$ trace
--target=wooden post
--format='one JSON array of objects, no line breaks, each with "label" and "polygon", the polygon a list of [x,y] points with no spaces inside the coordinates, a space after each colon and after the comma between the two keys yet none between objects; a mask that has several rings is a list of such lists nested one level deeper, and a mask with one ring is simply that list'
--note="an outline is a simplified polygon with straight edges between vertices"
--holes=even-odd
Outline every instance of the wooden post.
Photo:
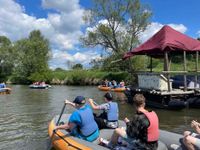
[{"label": "wooden post", "polygon": [[195,90],[197,88],[197,84],[198,78],[197,73],[198,75],[198,61],[199,53],[200,52],[196,51],[196,69],[195,82]]},{"label": "wooden post", "polygon": [[[186,65],[186,51],[183,51],[184,63],[184,71],[186,71],[187,70]],[[186,74],[184,74],[184,91],[188,90],[187,89],[187,81]]]},{"label": "wooden post", "polygon": [[153,70],[153,69],[152,66],[153,68],[152,63],[152,56],[150,56],[150,72],[154,71]]},{"label": "wooden post", "polygon": [[168,70],[169,72],[169,66],[168,53],[166,50],[164,53],[165,57],[164,55],[164,71],[167,71],[167,78],[168,88],[168,92],[172,91],[171,90],[170,85],[170,76]]}]

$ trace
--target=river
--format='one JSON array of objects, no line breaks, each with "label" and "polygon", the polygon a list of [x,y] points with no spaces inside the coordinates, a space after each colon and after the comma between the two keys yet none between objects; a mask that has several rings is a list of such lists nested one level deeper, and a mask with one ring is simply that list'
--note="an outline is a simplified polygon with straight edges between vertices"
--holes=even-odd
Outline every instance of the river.
[{"label": "river", "polygon": [[[21,85],[11,85],[12,90],[11,94],[7,95],[0,95],[0,150],[45,150],[49,139],[47,134],[48,126],[49,121],[53,118],[53,116],[60,113],[64,103],[65,99],[73,100],[77,95],[82,95],[88,98],[92,98],[98,103],[103,103],[103,96],[105,92],[100,91],[94,86],[53,86],[49,89],[31,89],[27,86]],[[158,109],[152,109],[157,112],[160,122],[160,128],[166,130],[175,132],[180,133],[187,129],[191,129],[190,125],[191,119],[200,120],[200,109],[186,109],[179,111],[173,111]],[[113,93],[116,100],[119,103],[120,117],[122,120],[126,116],[130,118],[133,116],[134,110],[133,106],[125,102],[125,97],[123,93]],[[65,113],[71,113],[73,110],[73,108],[67,105]]]}]

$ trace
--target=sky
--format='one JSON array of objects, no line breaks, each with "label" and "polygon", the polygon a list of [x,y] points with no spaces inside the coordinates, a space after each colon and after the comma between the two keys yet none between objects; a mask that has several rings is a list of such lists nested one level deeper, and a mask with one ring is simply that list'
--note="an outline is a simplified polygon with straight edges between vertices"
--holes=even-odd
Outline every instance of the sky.
[{"label": "sky", "polygon": [[[98,48],[83,48],[79,41],[79,37],[84,34],[87,29],[82,17],[87,8],[91,7],[91,0],[0,0],[0,35],[7,36],[10,40],[14,42],[23,38],[27,38],[31,31],[39,29],[45,37],[50,41],[51,53],[51,58],[48,65],[53,69],[58,68],[69,69],[69,62],[80,63],[86,68],[91,66],[89,64],[92,59],[98,59],[103,51]],[[159,0],[140,0],[144,4],[148,4],[153,14],[151,20],[151,24],[149,24],[147,28],[139,37],[141,43],[145,41],[149,38],[165,25],[168,25],[177,30],[191,37],[195,38],[200,37],[200,0],[165,0],[167,1]]]}]

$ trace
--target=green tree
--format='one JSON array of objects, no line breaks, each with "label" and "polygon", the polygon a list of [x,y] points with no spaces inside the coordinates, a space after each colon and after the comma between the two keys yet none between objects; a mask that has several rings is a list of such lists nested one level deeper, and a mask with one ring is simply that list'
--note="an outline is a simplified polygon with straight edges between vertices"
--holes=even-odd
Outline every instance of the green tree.
[{"label": "green tree", "polygon": [[0,80],[7,80],[8,76],[11,75],[14,65],[15,61],[14,57],[15,55],[15,51],[14,53],[13,47],[11,42],[8,38],[4,36],[0,36]]},{"label": "green tree", "polygon": [[[48,40],[44,38],[39,30],[35,30],[30,33],[29,38],[20,40],[16,42],[15,47],[18,53],[17,58],[18,58],[17,65],[15,71],[15,76],[19,82],[26,83],[30,82],[29,81],[29,79],[33,80],[33,75],[31,74],[46,74],[46,73],[48,70],[48,65],[49,53],[50,47],[49,49],[49,44]],[[31,79],[30,77],[31,75]]]},{"label": "green tree", "polygon": [[83,69],[83,65],[79,63],[77,65],[76,63],[73,67],[72,65],[72,69],[76,70],[81,69]]},{"label": "green tree", "polygon": [[[123,57],[123,53],[131,50],[139,43],[138,38],[139,33],[145,30],[146,26],[148,25],[151,14],[148,7],[140,3],[140,0],[94,0],[94,5],[84,17],[85,20],[89,25],[93,29],[88,30],[85,36],[81,37],[81,40],[84,46],[94,47],[99,45],[107,51],[110,55],[104,60],[106,61],[110,60],[111,61],[106,63],[110,65],[110,62],[114,59]],[[123,66],[128,64],[125,63],[120,69],[126,68]],[[109,67],[113,68],[113,64]],[[118,66],[122,63],[117,63]]]}]

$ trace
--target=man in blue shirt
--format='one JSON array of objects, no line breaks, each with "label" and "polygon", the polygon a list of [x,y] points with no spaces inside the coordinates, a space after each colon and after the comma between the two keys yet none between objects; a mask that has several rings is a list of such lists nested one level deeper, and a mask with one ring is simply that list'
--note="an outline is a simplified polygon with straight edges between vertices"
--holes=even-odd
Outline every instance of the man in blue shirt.
[{"label": "man in blue shirt", "polygon": [[85,104],[86,102],[85,98],[82,96],[77,96],[73,102],[73,103],[68,100],[65,101],[66,104],[70,104],[72,106],[76,108],[76,109],[72,114],[69,119],[68,123],[64,124],[65,125],[56,126],[55,129],[66,129],[70,131],[70,134],[77,137],[91,142],[97,139],[99,135],[99,130],[94,118],[92,110],[90,106]]}]

